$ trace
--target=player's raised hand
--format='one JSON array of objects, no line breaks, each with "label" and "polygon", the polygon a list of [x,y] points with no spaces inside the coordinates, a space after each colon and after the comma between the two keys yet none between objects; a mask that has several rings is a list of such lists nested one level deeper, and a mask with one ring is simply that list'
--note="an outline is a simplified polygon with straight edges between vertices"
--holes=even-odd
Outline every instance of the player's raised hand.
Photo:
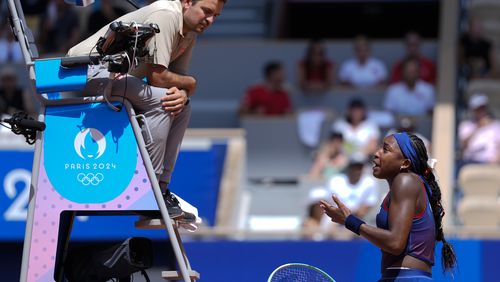
[{"label": "player's raised hand", "polygon": [[321,207],[324,211],[332,220],[334,222],[344,225],[345,223],[346,218],[351,214],[351,211],[344,204],[336,195],[332,195],[332,198],[335,204],[333,204],[333,205],[328,202],[324,200],[320,200],[320,205]]}]

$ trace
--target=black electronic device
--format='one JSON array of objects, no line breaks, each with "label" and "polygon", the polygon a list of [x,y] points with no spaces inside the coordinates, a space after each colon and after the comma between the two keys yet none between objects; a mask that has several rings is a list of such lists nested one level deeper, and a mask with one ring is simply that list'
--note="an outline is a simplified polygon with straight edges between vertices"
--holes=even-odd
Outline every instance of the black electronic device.
[{"label": "black electronic device", "polygon": [[108,63],[108,70],[111,72],[127,73],[134,60],[149,55],[149,50],[147,46],[149,42],[155,34],[160,32],[158,25],[154,23],[146,24],[141,24],[133,22],[127,23],[121,21],[117,21],[110,24],[109,28],[105,35],[100,37],[96,45],[96,49],[102,58],[103,61]]},{"label": "black electronic device", "polygon": [[142,272],[147,282],[151,281],[145,272],[145,270],[153,266],[153,247],[150,239],[142,237],[132,237],[121,243],[107,247],[87,246],[69,251],[64,264],[64,270],[66,278],[69,282],[105,282],[114,279],[118,279],[118,281],[130,281],[130,276],[136,272]]},{"label": "black electronic device", "polygon": [[23,135],[26,139],[27,144],[34,144],[36,140],[36,131],[44,131],[46,126],[44,122],[37,121],[24,112],[17,112],[11,117],[0,120],[0,122],[4,122],[9,124],[12,132],[18,135]]}]

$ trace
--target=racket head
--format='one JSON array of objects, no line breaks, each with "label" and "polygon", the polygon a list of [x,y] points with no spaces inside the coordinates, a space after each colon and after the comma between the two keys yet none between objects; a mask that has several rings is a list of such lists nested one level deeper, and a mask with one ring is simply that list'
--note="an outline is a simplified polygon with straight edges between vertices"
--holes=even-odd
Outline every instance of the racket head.
[{"label": "racket head", "polygon": [[287,263],[276,268],[271,274],[268,279],[268,282],[335,282],[335,280],[324,271],[316,267],[303,263]]}]

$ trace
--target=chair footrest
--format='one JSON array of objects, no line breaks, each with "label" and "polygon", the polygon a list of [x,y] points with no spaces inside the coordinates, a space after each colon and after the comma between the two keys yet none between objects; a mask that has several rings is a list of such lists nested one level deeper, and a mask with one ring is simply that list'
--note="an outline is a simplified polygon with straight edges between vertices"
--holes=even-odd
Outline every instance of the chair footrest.
[{"label": "chair footrest", "polygon": [[[148,218],[146,219],[142,218],[135,222],[135,227],[136,229],[145,230],[151,230],[166,229],[166,225],[162,219]],[[197,230],[197,224],[195,223],[187,223],[180,221],[176,220],[172,220],[173,225],[185,229],[189,231],[193,231]]]},{"label": "chair footrest", "polygon": [[[170,280],[177,280],[182,279],[182,275],[181,272],[177,271],[162,271],[162,278]],[[199,280],[200,279],[200,275],[197,271],[191,270],[187,272],[189,273],[188,274],[191,279]]]}]

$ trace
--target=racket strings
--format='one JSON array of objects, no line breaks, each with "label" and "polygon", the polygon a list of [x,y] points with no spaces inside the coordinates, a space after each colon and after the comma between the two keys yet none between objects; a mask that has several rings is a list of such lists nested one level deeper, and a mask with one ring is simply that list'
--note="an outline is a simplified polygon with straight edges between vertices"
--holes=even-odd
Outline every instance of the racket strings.
[{"label": "racket strings", "polygon": [[328,277],[322,272],[318,270],[312,268],[301,266],[291,266],[285,267],[280,269],[279,271],[275,272],[270,282],[329,282],[334,281],[329,277]]}]

